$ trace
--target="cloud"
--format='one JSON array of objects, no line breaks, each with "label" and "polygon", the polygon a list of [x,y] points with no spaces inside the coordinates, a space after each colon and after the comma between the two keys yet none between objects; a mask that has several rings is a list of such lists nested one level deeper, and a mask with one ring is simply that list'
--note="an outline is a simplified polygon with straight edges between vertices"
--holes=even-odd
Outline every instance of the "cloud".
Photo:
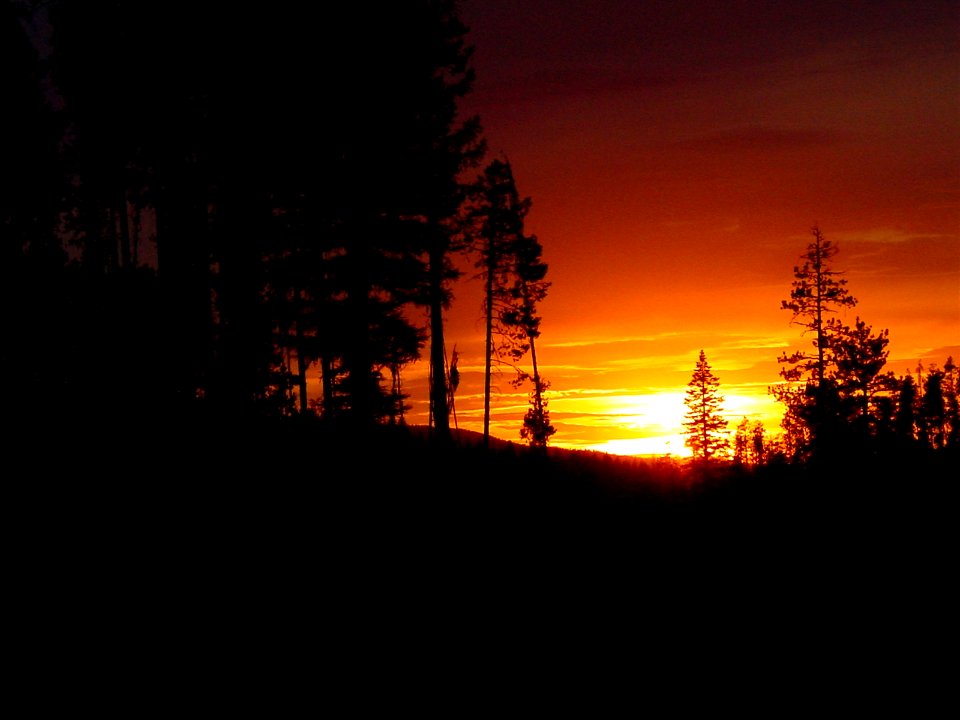
[{"label": "cloud", "polygon": [[891,228],[875,228],[867,230],[830,233],[827,238],[838,243],[843,243],[847,242],[886,245],[900,245],[917,241],[956,240],[957,234],[917,233],[907,232]]},{"label": "cloud", "polygon": [[761,337],[744,336],[721,342],[719,346],[725,350],[731,349],[738,350],[752,350],[750,349],[762,350],[787,347],[790,345],[784,338],[772,337]]},{"label": "cloud", "polygon": [[644,336],[631,336],[612,338],[596,338],[582,339],[543,343],[543,347],[556,348],[567,348],[622,344],[638,342],[654,342],[671,338],[695,335],[696,333],[692,331],[686,332],[668,332]]}]

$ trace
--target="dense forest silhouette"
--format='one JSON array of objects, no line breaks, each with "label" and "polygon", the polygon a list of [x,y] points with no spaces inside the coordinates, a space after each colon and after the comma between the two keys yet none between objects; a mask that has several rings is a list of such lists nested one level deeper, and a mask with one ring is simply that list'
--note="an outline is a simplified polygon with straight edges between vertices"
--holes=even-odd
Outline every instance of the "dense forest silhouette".
[{"label": "dense forest silhouette", "polygon": [[[299,22],[295,3],[220,8],[169,0],[29,3],[6,0],[0,5],[0,88],[7,108],[0,181],[0,289],[4,336],[0,367],[8,381],[5,404],[11,446],[49,459],[61,474],[84,465],[201,495],[196,478],[221,489],[241,476],[316,483],[325,493],[387,508],[453,502],[460,508],[550,507],[563,512],[724,507],[754,518],[760,502],[800,511],[842,497],[849,510],[866,496],[936,498],[946,477],[957,469],[960,426],[956,366],[921,368],[915,380],[882,372],[887,339],[859,320],[853,329],[825,315],[854,302],[828,262],[835,252],[817,228],[785,306],[805,332],[813,332],[815,352],[784,357],[785,439],[775,448],[754,444],[754,452],[700,462],[626,459],[545,447],[552,432],[534,350],[541,326],[536,304],[549,289],[540,243],[521,228],[530,201],[519,196],[507,161],[488,161],[480,117],[461,117],[458,102],[472,89],[471,46],[453,1],[388,3],[373,13],[363,6],[325,5],[322,25]],[[487,281],[488,375],[494,330],[513,362],[532,352],[532,372],[518,369],[518,382],[532,382],[531,403],[522,431],[531,448],[498,441],[471,434],[450,428],[452,374],[443,335],[443,313],[453,299],[459,256],[472,256]],[[425,355],[431,369],[429,430],[404,426],[403,369]],[[312,367],[321,377],[321,397],[307,398],[306,377]]]},{"label": "dense forest silhouette", "polygon": [[[472,82],[463,28],[449,3],[397,4],[374,14],[340,7],[324,16],[329,39],[298,22],[293,4],[276,6],[270,13],[155,2],[46,3],[44,55],[39,58],[24,29],[26,4],[4,4],[5,89],[17,116],[7,139],[12,160],[4,165],[5,287],[16,326],[3,369],[25,379],[17,387],[14,412],[47,415],[96,403],[107,418],[210,415],[222,422],[310,413],[360,427],[400,416],[402,399],[382,377],[419,357],[429,336],[431,361],[443,365],[442,314],[455,275],[451,255],[464,234],[456,221],[467,191],[461,175],[479,162],[484,150],[477,118],[458,119],[456,103]],[[432,389],[436,431],[443,436],[449,424],[443,372]],[[308,406],[305,389],[307,366],[320,366],[324,389],[316,409]]]}]

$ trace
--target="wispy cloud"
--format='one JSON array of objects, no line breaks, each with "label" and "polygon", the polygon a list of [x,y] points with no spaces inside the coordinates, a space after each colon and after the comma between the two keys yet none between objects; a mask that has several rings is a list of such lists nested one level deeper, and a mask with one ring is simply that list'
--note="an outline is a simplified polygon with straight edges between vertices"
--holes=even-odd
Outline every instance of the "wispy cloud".
[{"label": "wispy cloud", "polygon": [[956,239],[958,234],[928,233],[919,233],[907,232],[891,228],[875,228],[867,230],[857,231],[838,232],[827,234],[828,239],[841,243],[860,243],[886,245],[899,245],[912,242],[930,240],[943,240]]},{"label": "wispy cloud", "polygon": [[695,354],[692,362],[690,352],[681,354],[665,355],[650,357],[635,357],[610,360],[604,364],[619,369],[640,369],[644,370],[657,369],[663,369],[672,370],[689,365],[692,367],[696,360]]},{"label": "wispy cloud", "polygon": [[753,349],[762,350],[786,347],[790,345],[785,339],[773,337],[762,337],[742,336],[726,341],[721,342],[718,346],[726,350],[746,350]]},{"label": "wispy cloud", "polygon": [[640,336],[631,336],[612,338],[593,338],[577,339],[555,342],[545,342],[543,347],[558,348],[587,347],[596,346],[604,346],[633,343],[638,342],[654,342],[672,338],[695,335],[697,333],[690,331],[685,332],[668,332],[650,335]]}]

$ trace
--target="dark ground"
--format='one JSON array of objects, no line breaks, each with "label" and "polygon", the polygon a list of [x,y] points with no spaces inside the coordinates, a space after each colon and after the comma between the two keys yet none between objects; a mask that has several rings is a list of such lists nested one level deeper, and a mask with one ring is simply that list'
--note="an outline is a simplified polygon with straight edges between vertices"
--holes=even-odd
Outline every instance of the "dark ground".
[{"label": "dark ground", "polygon": [[213,434],[208,427],[181,425],[176,430],[114,429],[107,444],[99,427],[60,436],[55,450],[42,450],[28,433],[9,445],[4,498],[8,615],[27,640],[13,652],[31,683],[48,676],[35,668],[65,667],[57,686],[78,705],[86,698],[180,708],[197,689],[226,701],[276,710],[284,694],[264,691],[266,681],[313,687],[356,703],[372,694],[396,704],[413,697],[445,707],[484,707],[497,675],[530,689],[533,676],[553,678],[565,688],[603,661],[620,669],[608,679],[645,694],[671,686],[676,703],[698,697],[721,676],[727,704],[816,708],[839,691],[860,709],[865,698],[898,698],[915,712],[942,683],[944,667],[932,650],[946,645],[955,608],[956,478],[938,465],[883,477],[873,468],[833,475],[780,466],[755,474],[693,475],[669,464],[550,449],[544,456],[507,443],[489,451],[465,441],[443,449],[417,434],[385,432],[361,442],[313,427],[264,427]]}]

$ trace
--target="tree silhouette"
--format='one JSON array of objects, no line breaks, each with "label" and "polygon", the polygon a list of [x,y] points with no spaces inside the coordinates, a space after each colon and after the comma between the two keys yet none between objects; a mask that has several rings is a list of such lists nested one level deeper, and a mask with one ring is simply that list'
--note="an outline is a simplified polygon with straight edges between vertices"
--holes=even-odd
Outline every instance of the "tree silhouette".
[{"label": "tree silhouette", "polygon": [[844,416],[859,432],[863,442],[868,442],[871,436],[876,434],[881,420],[880,399],[888,397],[896,388],[896,380],[891,373],[882,373],[889,353],[886,348],[889,342],[888,331],[884,330],[874,336],[871,328],[858,317],[852,329],[833,317],[828,323],[828,333],[835,364],[834,377],[838,392],[848,406]]},{"label": "tree silhouette", "polygon": [[[484,150],[478,118],[460,119],[457,102],[469,91],[473,77],[464,27],[451,0],[389,4],[371,15],[366,8],[339,6],[326,9],[321,30],[337,34],[337,43],[316,42],[318,25],[301,21],[302,5],[281,1],[266,12],[254,7],[206,7],[175,0],[91,0],[90,4],[56,3],[51,7],[53,76],[70,128],[66,144],[74,188],[66,214],[82,263],[103,274],[138,265],[137,218],[146,217],[156,238],[155,269],[162,296],[162,326],[152,333],[163,353],[160,381],[170,399],[188,409],[212,408],[225,417],[294,412],[292,389],[297,387],[299,413],[308,409],[306,370],[314,362],[321,364],[322,400],[316,405],[327,417],[364,425],[396,417],[397,394],[384,387],[383,372],[416,359],[427,340],[411,309],[418,304],[429,312],[432,363],[442,366],[443,312],[451,300],[450,281],[456,277],[450,256],[460,229],[456,221],[465,193],[462,171],[478,161]],[[439,434],[448,426],[443,373],[431,392]]]},{"label": "tree silhouette", "polygon": [[[540,334],[539,304],[546,296],[550,283],[545,280],[548,266],[542,259],[542,247],[537,238],[524,233],[524,220],[532,204],[529,197],[520,197],[509,160],[496,159],[490,162],[476,182],[470,216],[472,231],[477,240],[479,258],[476,264],[484,281],[483,309],[485,324],[484,442],[489,442],[490,387],[493,364],[507,363],[517,371],[511,385],[519,388],[529,379],[532,383],[529,408],[524,418],[520,436],[534,447],[544,448],[556,429],[550,424],[545,392],[549,385],[540,375],[536,352],[536,339]],[[520,368],[519,363],[529,352],[532,368],[530,373]]]},{"label": "tree silhouette", "polygon": [[64,358],[72,358],[72,324],[68,316],[73,305],[71,288],[75,276],[65,270],[66,255],[56,233],[59,208],[58,200],[65,188],[56,148],[63,131],[44,95],[44,70],[24,28],[27,18],[16,3],[0,3],[0,97],[3,103],[3,133],[0,139],[0,319],[5,332],[0,348],[0,370],[8,380],[5,409],[15,415],[31,412],[48,413],[64,398],[65,379],[60,372]]},{"label": "tree silhouette", "polygon": [[952,356],[948,356],[944,366],[944,374],[943,389],[945,400],[945,413],[946,429],[945,436],[947,446],[955,449],[960,448],[960,368],[954,362]]},{"label": "tree silhouette", "polygon": [[737,426],[734,441],[734,462],[743,465],[763,465],[766,459],[767,450],[765,438],[765,429],[761,421],[751,423],[745,416]]},{"label": "tree silhouette", "polygon": [[524,417],[520,438],[527,439],[532,447],[545,448],[550,437],[557,431],[549,422],[548,400],[543,396],[550,384],[540,375],[536,350],[536,340],[540,335],[541,318],[538,313],[538,305],[546,296],[550,283],[544,280],[549,266],[542,261],[542,247],[536,236],[521,234],[517,239],[514,250],[514,281],[510,287],[503,289],[512,302],[512,306],[501,314],[500,319],[506,330],[505,336],[513,338],[514,343],[509,352],[517,361],[529,347],[532,373],[519,372],[513,384],[518,388],[529,378],[533,386],[530,392],[530,407]]},{"label": "tree silhouette", "polygon": [[908,452],[914,445],[916,441],[916,432],[918,397],[917,387],[912,376],[908,375],[900,380],[893,429],[895,441],[901,451]]},{"label": "tree silhouette", "polygon": [[402,187],[409,203],[401,212],[404,218],[417,218],[421,221],[420,246],[427,271],[421,299],[429,316],[431,380],[430,393],[431,416],[436,436],[444,442],[450,435],[450,413],[444,336],[443,311],[452,300],[449,283],[459,275],[450,257],[460,244],[461,214],[470,184],[463,180],[463,173],[480,162],[486,151],[478,116],[460,118],[457,104],[472,88],[474,73],[470,65],[472,49],[466,42],[467,29],[461,20],[455,0],[422,0],[411,7],[407,4],[390,5],[387,28],[393,32],[394,48],[384,58],[384,65],[408,68],[412,81],[390,92],[393,103],[410,108],[399,127],[410,134],[402,141],[412,154],[403,166]]},{"label": "tree silhouette", "polygon": [[510,296],[505,290],[511,278],[515,263],[514,253],[518,238],[522,235],[524,219],[531,204],[530,198],[520,198],[509,161],[494,158],[477,181],[470,215],[479,247],[477,265],[484,283],[483,311],[485,330],[484,359],[484,409],[483,436],[485,445],[489,442],[491,379],[494,361],[500,358],[494,336],[495,329],[502,331],[501,315],[511,307],[503,301]]},{"label": "tree silhouette", "polygon": [[721,414],[723,398],[719,393],[719,380],[713,373],[706,358],[705,352],[701,349],[695,369],[687,390],[684,402],[688,409],[683,423],[687,437],[686,445],[691,448],[694,458],[707,461],[725,452],[730,445],[725,433],[728,424]]},{"label": "tree silhouette", "polygon": [[813,239],[802,256],[803,264],[795,267],[790,299],[781,301],[781,308],[792,312],[791,323],[803,327],[803,334],[812,333],[814,353],[802,350],[780,356],[777,361],[784,364],[779,373],[787,384],[772,387],[771,392],[786,408],[784,430],[793,434],[788,443],[804,456],[814,452],[823,453],[836,449],[846,430],[843,426],[840,392],[831,371],[836,368],[835,349],[831,344],[832,337],[844,327],[841,323],[831,323],[828,315],[856,305],[857,301],[846,287],[847,281],[830,265],[839,248],[825,238],[819,227],[814,226],[811,231]]},{"label": "tree silhouette", "polygon": [[842,273],[833,269],[830,262],[839,249],[824,237],[819,227],[814,226],[811,231],[814,238],[801,258],[804,262],[800,267],[795,265],[790,300],[781,301],[781,308],[792,312],[791,323],[801,326],[804,333],[814,333],[812,344],[816,351],[815,356],[802,350],[789,355],[785,353],[779,358],[779,362],[787,364],[780,372],[787,381],[794,381],[811,374],[818,387],[823,384],[827,376],[828,367],[832,360],[828,338],[827,315],[843,308],[856,306],[857,301],[846,288],[847,280],[841,277]]},{"label": "tree silhouette", "polygon": [[935,365],[931,365],[927,368],[927,373],[923,383],[923,389],[919,419],[921,427],[920,437],[924,447],[935,450],[944,448],[949,432],[947,426],[947,404],[945,391],[945,372]]}]

